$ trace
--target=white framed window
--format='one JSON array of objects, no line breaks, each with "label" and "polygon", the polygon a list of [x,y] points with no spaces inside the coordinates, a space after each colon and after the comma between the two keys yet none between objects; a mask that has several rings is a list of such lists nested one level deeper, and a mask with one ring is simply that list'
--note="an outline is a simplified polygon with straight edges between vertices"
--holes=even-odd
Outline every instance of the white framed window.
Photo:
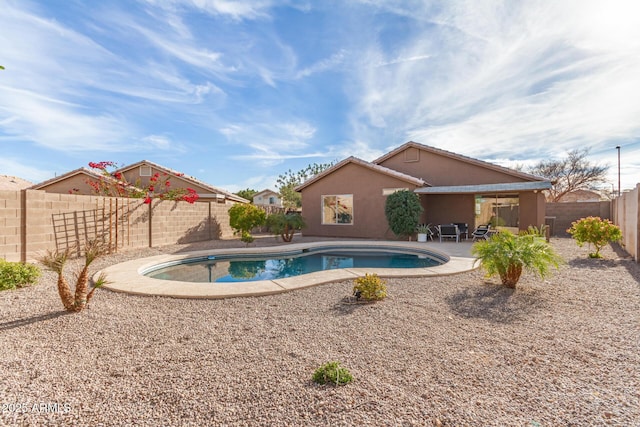
[{"label": "white framed window", "polygon": [[344,195],[322,195],[322,224],[331,225],[331,224],[340,225],[352,225],[354,217],[353,202],[353,194],[348,194]]},{"label": "white framed window", "polygon": [[140,176],[151,176],[152,174],[152,170],[150,166],[140,166],[140,168],[139,172]]}]

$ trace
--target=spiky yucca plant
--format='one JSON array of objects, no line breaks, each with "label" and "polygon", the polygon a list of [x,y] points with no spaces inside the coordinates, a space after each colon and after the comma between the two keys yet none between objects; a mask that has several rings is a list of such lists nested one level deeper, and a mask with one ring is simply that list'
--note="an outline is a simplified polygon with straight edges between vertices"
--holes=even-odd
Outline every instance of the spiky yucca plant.
[{"label": "spiky yucca plant", "polygon": [[70,287],[64,276],[64,269],[71,253],[70,249],[63,251],[48,251],[40,260],[46,267],[58,274],[57,286],[59,295],[63,305],[66,310],[72,312],[78,312],[82,310],[86,307],[93,296],[96,289],[107,283],[105,274],[99,276],[90,292],[88,292],[89,267],[94,260],[105,253],[105,246],[100,242],[95,240],[86,242],[84,250],[84,265],[82,269],[76,276],[76,280],[75,293],[71,291]]},{"label": "spiky yucca plant", "polygon": [[472,247],[472,253],[482,262],[482,266],[486,271],[488,277],[498,274],[503,284],[514,289],[523,271],[526,270],[535,274],[542,278],[546,277],[550,272],[551,267],[558,267],[563,261],[561,257],[555,253],[551,245],[528,234],[517,236],[508,231],[502,231],[492,236],[489,240],[476,242]]}]

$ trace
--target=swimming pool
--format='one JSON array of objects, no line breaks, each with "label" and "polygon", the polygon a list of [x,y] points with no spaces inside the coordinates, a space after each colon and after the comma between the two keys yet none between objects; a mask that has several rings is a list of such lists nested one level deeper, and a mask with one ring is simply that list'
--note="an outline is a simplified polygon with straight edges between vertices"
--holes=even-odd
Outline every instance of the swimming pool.
[{"label": "swimming pool", "polygon": [[239,282],[282,279],[327,270],[355,268],[382,268],[386,269],[421,268],[434,267],[447,261],[433,252],[380,247],[369,248],[338,247],[332,248],[307,249],[292,252],[242,255],[237,254],[225,255],[211,255],[165,264],[160,264],[144,272],[145,276],[157,279],[192,282]]},{"label": "swimming pool", "polygon": [[[464,244],[428,244],[416,242],[351,240],[347,241],[333,240],[307,242],[265,247],[233,248],[225,248],[159,255],[134,259],[110,266],[94,274],[93,281],[104,273],[109,281],[104,287],[113,291],[139,295],[148,295],[181,298],[221,298],[271,295],[333,282],[351,281],[366,274],[376,273],[381,277],[423,277],[456,274],[477,268],[476,262]],[[433,267],[409,268],[355,267],[331,269],[277,279],[211,283],[177,280],[163,280],[144,275],[160,268],[200,261],[212,261],[209,257],[216,257],[218,261],[229,262],[229,256],[246,260],[267,254],[275,254],[286,257],[300,253],[334,249],[355,250],[362,252],[375,251],[399,252],[434,258],[441,262]]]}]

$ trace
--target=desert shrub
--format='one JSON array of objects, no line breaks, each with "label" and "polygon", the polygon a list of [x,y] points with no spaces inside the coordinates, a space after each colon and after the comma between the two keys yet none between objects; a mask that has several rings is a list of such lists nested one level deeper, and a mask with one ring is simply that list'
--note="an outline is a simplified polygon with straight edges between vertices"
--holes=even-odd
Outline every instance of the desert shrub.
[{"label": "desert shrub", "polygon": [[423,209],[418,195],[407,190],[402,190],[389,195],[385,204],[385,214],[391,231],[397,236],[411,236],[415,231],[420,219]]},{"label": "desert shrub", "polygon": [[359,299],[361,298],[367,300],[374,301],[386,298],[387,294],[386,282],[375,274],[365,274],[365,276],[355,279],[355,284],[353,290],[354,295]]},{"label": "desert shrub", "polygon": [[339,361],[333,361],[331,362],[327,362],[316,370],[313,375],[313,381],[319,384],[325,384],[344,385],[353,381],[353,378],[347,368],[341,366]]},{"label": "desert shrub", "polygon": [[595,258],[601,258],[600,249],[610,242],[618,242],[622,237],[621,230],[609,220],[604,220],[599,217],[594,217],[590,216],[573,222],[571,226],[567,231],[576,241],[581,248],[584,243],[593,244],[596,249],[596,253],[590,253],[588,257]]},{"label": "desert shrub", "polygon": [[472,246],[472,252],[481,262],[481,266],[486,270],[487,276],[499,275],[502,284],[515,289],[523,270],[527,270],[543,278],[548,275],[552,266],[557,268],[562,261],[561,257],[555,253],[551,245],[531,234],[517,235],[505,230],[493,235],[490,239],[477,242]]},{"label": "desert shrub", "polygon": [[9,262],[4,260],[0,260],[0,290],[5,290],[23,287],[33,283],[37,280],[41,273],[39,268],[36,265],[18,262]]},{"label": "desert shrub", "polygon": [[229,209],[230,226],[238,233],[241,235],[241,241],[250,244],[254,239],[250,232],[254,228],[262,225],[265,223],[266,215],[265,211],[251,204],[247,204],[237,203]]}]

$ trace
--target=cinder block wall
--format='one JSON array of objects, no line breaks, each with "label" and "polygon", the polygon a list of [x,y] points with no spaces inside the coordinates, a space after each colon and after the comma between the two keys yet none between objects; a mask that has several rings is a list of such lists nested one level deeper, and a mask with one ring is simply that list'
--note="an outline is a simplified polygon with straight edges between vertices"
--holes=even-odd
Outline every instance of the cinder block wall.
[{"label": "cinder block wall", "polygon": [[601,202],[578,202],[556,203],[546,203],[545,217],[553,217],[553,235],[560,236],[568,236],[567,229],[571,227],[572,222],[588,216],[598,216],[604,219],[611,219],[611,201],[603,201]]},{"label": "cinder block wall", "polygon": [[19,261],[22,242],[21,231],[23,227],[21,223],[22,213],[21,200],[19,191],[0,191],[0,258],[10,261]]},{"label": "cinder block wall", "polygon": [[229,226],[228,210],[234,203],[198,202],[194,204],[179,202],[154,200],[149,206],[139,199],[115,198],[69,194],[48,193],[37,190],[0,191],[0,258],[10,261],[32,261],[49,250],[74,248],[88,239],[101,238],[115,250],[164,245],[233,237],[233,232]]}]

